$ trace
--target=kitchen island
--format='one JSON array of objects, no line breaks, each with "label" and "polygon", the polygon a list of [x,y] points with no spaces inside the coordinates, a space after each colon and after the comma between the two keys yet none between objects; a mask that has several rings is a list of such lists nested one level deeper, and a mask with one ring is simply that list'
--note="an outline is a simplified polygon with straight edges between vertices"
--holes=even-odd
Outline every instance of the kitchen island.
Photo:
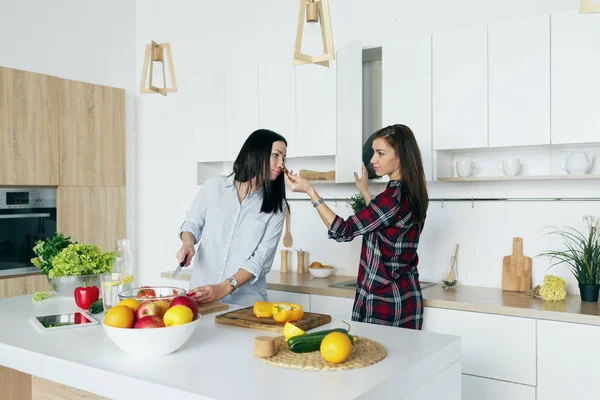
[{"label": "kitchen island", "polygon": [[[455,336],[352,322],[352,333],[378,341],[386,348],[388,354],[382,361],[364,368],[342,371],[305,371],[274,367],[254,357],[252,351],[254,337],[261,335],[278,335],[268,332],[215,324],[214,313],[204,316],[192,338],[176,353],[153,360],[134,360],[117,348],[104,332],[102,325],[50,332],[39,332],[30,321],[29,317],[77,310],[73,300],[67,297],[55,297],[33,304],[31,295],[0,299],[0,367],[0,382],[4,384],[9,375],[13,378],[11,392],[14,398],[2,397],[6,400],[27,400],[27,382],[31,375],[114,399],[144,398],[149,399],[238,399],[242,398],[331,399],[433,399],[440,398],[457,400],[461,398],[461,357],[460,338]],[[343,326],[341,321],[333,320],[331,324],[317,328],[317,330]],[[14,387],[21,382],[24,392]],[[95,318],[101,321],[103,314],[97,314]]]}]

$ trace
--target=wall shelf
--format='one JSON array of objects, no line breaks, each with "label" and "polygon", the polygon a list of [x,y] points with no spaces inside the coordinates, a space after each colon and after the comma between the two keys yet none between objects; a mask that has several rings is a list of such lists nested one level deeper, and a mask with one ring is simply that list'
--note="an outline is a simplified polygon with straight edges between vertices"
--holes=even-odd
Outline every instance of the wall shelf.
[{"label": "wall shelf", "polygon": [[600,174],[574,175],[568,175],[549,175],[527,176],[489,176],[451,177],[441,177],[437,178],[437,182],[471,182],[494,181],[516,181],[539,180],[561,180],[584,179],[600,179]]}]

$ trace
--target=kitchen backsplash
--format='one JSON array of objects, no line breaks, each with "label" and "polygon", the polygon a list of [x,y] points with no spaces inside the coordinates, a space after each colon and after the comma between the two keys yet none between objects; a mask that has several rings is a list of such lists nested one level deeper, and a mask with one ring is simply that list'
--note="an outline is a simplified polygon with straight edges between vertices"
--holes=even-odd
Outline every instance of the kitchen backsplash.
[{"label": "kitchen backsplash", "polygon": [[[544,236],[550,226],[570,226],[584,231],[586,224],[581,220],[584,215],[600,216],[600,201],[472,201],[443,202],[431,201],[419,247],[419,269],[422,280],[439,281],[447,275],[451,256],[456,244],[460,244],[458,259],[459,282],[469,285],[491,287],[501,287],[503,257],[512,253],[512,237],[523,237],[523,254],[532,258],[532,282],[534,286],[542,282],[545,274],[550,273],[564,277],[568,281],[567,289],[569,293],[578,293],[576,282],[565,267],[557,266],[548,271],[551,262],[548,257],[537,257],[543,250],[559,248],[562,244],[556,237]],[[316,261],[336,267],[335,275],[357,275],[362,237],[358,237],[351,242],[339,243],[327,238],[327,231],[310,202],[292,200],[290,226],[293,242],[291,249],[301,249],[306,251],[306,264]],[[327,201],[328,205],[340,216],[346,218],[353,212],[344,201]],[[290,251],[288,262],[289,268],[295,272],[297,263],[296,251]],[[357,191],[347,186],[345,190],[339,189],[336,197],[350,196]],[[279,270],[282,255],[277,252],[272,270]],[[376,193],[381,190],[382,185],[370,189]],[[436,196],[435,190],[430,190],[430,197]],[[285,249],[281,240],[278,250]]]}]

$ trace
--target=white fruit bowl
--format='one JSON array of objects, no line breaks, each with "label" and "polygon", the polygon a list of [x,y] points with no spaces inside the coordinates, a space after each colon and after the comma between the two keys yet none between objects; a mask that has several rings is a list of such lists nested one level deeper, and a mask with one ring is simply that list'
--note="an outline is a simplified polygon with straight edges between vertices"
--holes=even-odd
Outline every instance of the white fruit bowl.
[{"label": "white fruit bowl", "polygon": [[316,278],[325,278],[329,277],[332,273],[334,269],[334,268],[329,266],[325,266],[321,268],[317,268],[309,267],[309,273]]},{"label": "white fruit bowl", "polygon": [[201,318],[199,313],[197,318],[193,321],[186,324],[168,327],[143,329],[137,329],[117,328],[109,326],[102,323],[104,330],[112,341],[123,351],[136,359],[146,359],[155,358],[170,354],[176,351],[184,345],[189,339],[197,328]]}]

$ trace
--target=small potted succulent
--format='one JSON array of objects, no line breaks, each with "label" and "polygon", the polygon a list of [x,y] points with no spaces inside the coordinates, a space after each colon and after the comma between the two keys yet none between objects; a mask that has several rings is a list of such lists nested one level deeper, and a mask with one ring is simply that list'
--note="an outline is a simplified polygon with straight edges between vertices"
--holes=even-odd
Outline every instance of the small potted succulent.
[{"label": "small potted succulent", "polygon": [[582,301],[591,302],[597,302],[600,289],[600,220],[590,216],[586,216],[582,219],[586,222],[588,228],[586,233],[584,234],[573,228],[567,227],[563,229],[556,229],[547,234],[560,235],[565,243],[566,250],[552,250],[541,253],[541,255],[550,256],[551,260],[555,260],[550,267],[562,263],[566,264],[578,282]]}]

